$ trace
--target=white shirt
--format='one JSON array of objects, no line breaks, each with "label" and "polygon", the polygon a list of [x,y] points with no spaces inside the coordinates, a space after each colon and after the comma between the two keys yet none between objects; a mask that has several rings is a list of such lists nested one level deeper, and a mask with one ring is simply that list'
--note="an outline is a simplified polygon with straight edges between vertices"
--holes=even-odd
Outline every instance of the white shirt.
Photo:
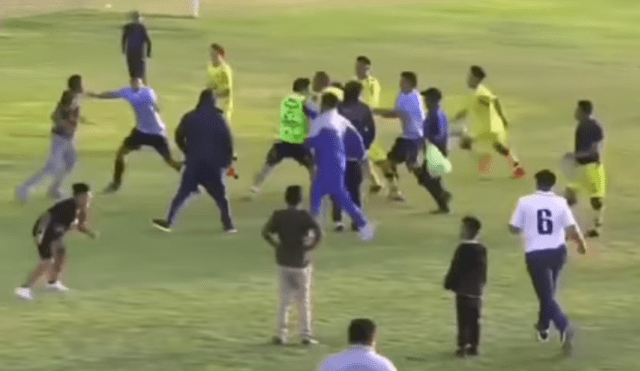
[{"label": "white shirt", "polygon": [[131,104],[135,111],[136,115],[136,127],[138,131],[146,134],[166,136],[166,128],[156,108],[157,102],[157,98],[155,92],[149,87],[144,87],[135,92],[131,87],[126,87],[116,92],[117,96],[126,100]]},{"label": "white shirt", "polygon": [[557,195],[552,192],[539,192],[519,198],[517,206],[510,221],[510,225],[521,230],[523,234],[526,252],[557,248],[565,244],[566,239],[565,232],[566,228],[577,225],[571,210],[568,205],[566,199]]},{"label": "white shirt", "polygon": [[313,137],[317,135],[323,129],[332,129],[336,130],[341,138],[344,137],[345,132],[349,129],[357,130],[353,127],[350,121],[338,113],[337,109],[332,109],[334,110],[327,111],[320,114],[312,123],[308,136]]},{"label": "white shirt", "polygon": [[344,351],[336,354],[326,359],[319,368],[318,371],[397,371],[395,367],[391,361],[385,357],[376,353],[372,347],[356,345]]}]

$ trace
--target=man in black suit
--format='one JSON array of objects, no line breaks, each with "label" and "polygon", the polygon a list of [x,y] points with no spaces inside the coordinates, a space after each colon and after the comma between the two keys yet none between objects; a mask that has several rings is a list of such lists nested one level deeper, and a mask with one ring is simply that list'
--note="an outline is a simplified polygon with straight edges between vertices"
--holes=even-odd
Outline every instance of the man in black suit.
[{"label": "man in black suit", "polygon": [[480,336],[480,323],[481,305],[483,288],[486,283],[487,271],[487,250],[477,239],[481,228],[481,222],[475,217],[466,216],[462,221],[461,242],[456,251],[445,279],[444,288],[456,293],[457,322],[458,326],[458,349],[455,354],[459,357],[470,356],[477,356]]}]

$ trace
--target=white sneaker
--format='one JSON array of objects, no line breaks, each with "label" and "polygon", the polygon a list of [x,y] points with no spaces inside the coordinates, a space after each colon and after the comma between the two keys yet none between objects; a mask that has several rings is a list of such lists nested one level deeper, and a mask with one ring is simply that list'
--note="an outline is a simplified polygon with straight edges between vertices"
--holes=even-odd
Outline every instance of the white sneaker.
[{"label": "white sneaker", "polygon": [[361,228],[359,232],[361,240],[365,241],[366,242],[373,240],[374,239],[376,230],[375,226],[370,223],[369,223],[362,228]]},{"label": "white sneaker", "polygon": [[15,295],[19,298],[23,300],[27,300],[29,301],[33,300],[32,290],[29,288],[20,287],[15,289]]},{"label": "white sneaker", "polygon": [[47,289],[50,291],[61,293],[68,292],[70,291],[70,289],[62,284],[60,281],[56,281],[55,283],[51,284],[47,284]]}]

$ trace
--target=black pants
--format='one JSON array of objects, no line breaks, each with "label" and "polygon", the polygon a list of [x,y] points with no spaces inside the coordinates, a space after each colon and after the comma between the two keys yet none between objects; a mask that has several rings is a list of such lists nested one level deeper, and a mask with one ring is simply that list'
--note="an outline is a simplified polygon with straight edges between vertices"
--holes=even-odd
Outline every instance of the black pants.
[{"label": "black pants", "polygon": [[481,304],[481,298],[470,297],[461,295],[456,295],[457,322],[458,328],[458,334],[457,343],[459,348],[471,347],[473,348],[478,347],[480,338],[480,326]]},{"label": "black pants", "polygon": [[126,57],[129,74],[131,78],[140,78],[146,81],[146,59],[144,54],[138,53],[127,53]]},{"label": "black pants", "polygon": [[443,210],[448,210],[447,200],[446,200],[448,192],[444,188],[441,177],[434,177],[430,175],[428,171],[426,162],[424,162],[421,167],[417,170],[415,174],[419,184],[426,188],[427,190],[436,202],[439,208]]},{"label": "black pants", "polygon": [[[353,202],[360,208],[361,204],[360,188],[363,180],[361,163],[354,161],[347,161],[345,175],[345,184]],[[337,202],[332,197],[332,213],[333,221],[337,223],[342,221],[342,210]]]}]

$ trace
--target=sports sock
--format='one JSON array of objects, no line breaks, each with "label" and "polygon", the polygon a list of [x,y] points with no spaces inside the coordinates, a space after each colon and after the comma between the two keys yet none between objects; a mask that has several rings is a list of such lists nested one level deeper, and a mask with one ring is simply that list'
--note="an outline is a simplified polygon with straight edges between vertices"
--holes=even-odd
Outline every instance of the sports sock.
[{"label": "sports sock", "polygon": [[124,160],[120,159],[116,159],[114,169],[114,174],[113,183],[119,186],[121,184],[123,175],[125,168],[125,164]]}]

